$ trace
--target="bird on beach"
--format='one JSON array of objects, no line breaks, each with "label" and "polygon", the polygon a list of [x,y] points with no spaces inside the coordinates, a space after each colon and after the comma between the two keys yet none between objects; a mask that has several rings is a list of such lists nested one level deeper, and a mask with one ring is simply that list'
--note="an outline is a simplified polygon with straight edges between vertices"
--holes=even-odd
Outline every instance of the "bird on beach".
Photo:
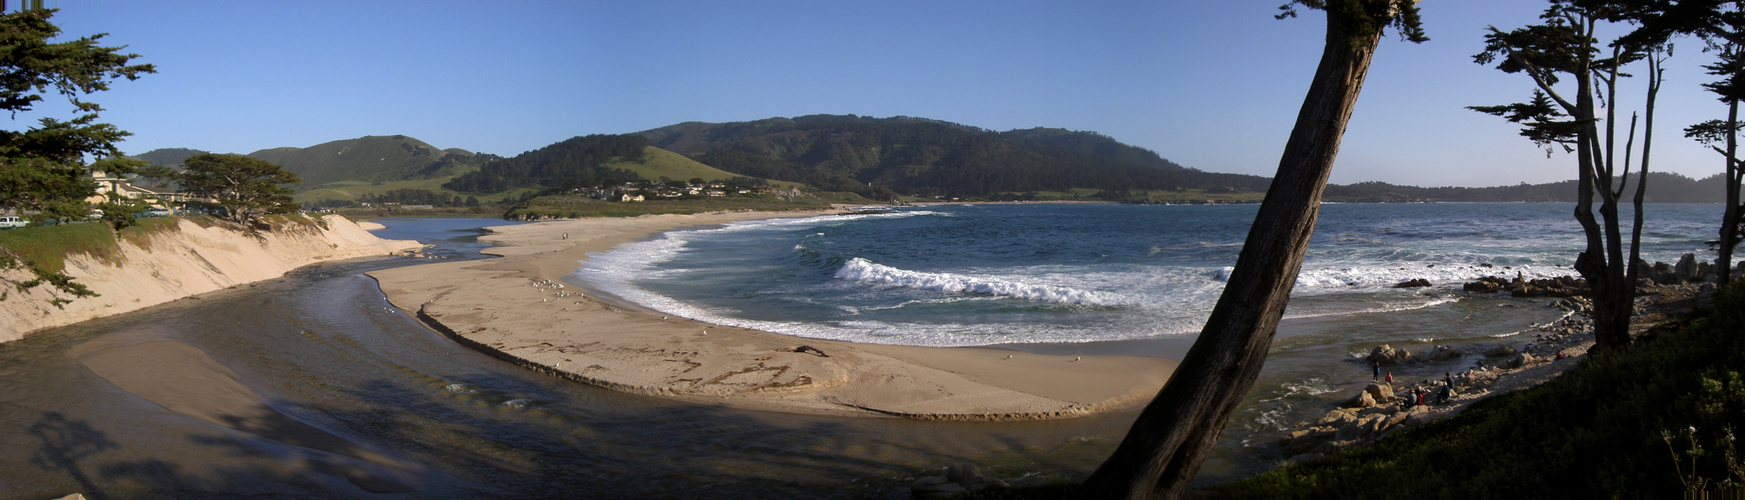
[{"label": "bird on beach", "polygon": [[1082,357],[1075,356],[1075,359],[1071,361],[1076,362],[1082,359]]}]

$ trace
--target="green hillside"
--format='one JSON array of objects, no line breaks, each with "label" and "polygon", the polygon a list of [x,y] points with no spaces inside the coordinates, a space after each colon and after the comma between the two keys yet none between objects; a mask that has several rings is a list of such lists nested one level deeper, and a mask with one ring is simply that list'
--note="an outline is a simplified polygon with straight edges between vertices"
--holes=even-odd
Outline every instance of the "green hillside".
[{"label": "green hillside", "polygon": [[686,180],[696,178],[701,178],[707,181],[725,180],[736,176],[735,174],[714,168],[673,152],[651,146],[644,149],[644,156],[642,162],[632,162],[623,160],[607,162],[603,166],[607,168],[619,168],[634,172],[647,180],[658,180],[663,177],[674,180]]},{"label": "green hillside", "polygon": [[874,118],[851,115],[814,115],[719,124],[691,122],[640,132],[654,146],[684,154],[700,162],[740,175],[804,183],[820,189],[853,192],[875,199],[891,199],[897,196],[991,198],[1002,194],[1087,189],[1112,191],[1197,189],[1215,192],[1263,192],[1269,181],[1259,176],[1207,173],[1174,164],[1149,151],[1120,143],[1100,134],[1052,129],[1032,129],[1002,133],[944,121],[911,117]]},{"label": "green hillside", "polygon": [[402,135],[372,136],[330,142],[304,148],[286,147],[261,150],[246,155],[251,157],[277,164],[298,175],[302,180],[301,187],[316,187],[340,181],[390,182],[414,178],[428,178],[427,168],[446,160],[450,164],[463,163],[474,155],[467,151],[455,149],[443,150],[416,139]]}]

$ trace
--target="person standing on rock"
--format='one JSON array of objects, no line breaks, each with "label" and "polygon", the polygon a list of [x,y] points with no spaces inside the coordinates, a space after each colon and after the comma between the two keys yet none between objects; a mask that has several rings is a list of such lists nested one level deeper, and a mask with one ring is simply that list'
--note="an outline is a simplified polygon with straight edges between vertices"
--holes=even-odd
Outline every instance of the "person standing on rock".
[{"label": "person standing on rock", "polygon": [[1449,372],[1445,372],[1444,377],[1444,381],[1446,386],[1452,388],[1453,382],[1451,376]]},{"label": "person standing on rock", "polygon": [[1379,365],[1379,361],[1372,361],[1374,374],[1371,381],[1381,378],[1381,369]]}]

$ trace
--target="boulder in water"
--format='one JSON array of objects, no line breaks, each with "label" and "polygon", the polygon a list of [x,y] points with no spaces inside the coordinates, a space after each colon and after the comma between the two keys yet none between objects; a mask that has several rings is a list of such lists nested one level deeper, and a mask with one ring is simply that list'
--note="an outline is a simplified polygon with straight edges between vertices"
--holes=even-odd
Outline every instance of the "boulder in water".
[{"label": "boulder in water", "polygon": [[1397,364],[1410,359],[1411,353],[1404,349],[1395,349],[1388,345],[1384,344],[1373,348],[1371,354],[1365,358],[1372,362],[1387,365]]},{"label": "boulder in water", "polygon": [[1432,286],[1432,283],[1423,278],[1419,278],[1402,282],[1394,285],[1394,288],[1415,288],[1428,287]]}]

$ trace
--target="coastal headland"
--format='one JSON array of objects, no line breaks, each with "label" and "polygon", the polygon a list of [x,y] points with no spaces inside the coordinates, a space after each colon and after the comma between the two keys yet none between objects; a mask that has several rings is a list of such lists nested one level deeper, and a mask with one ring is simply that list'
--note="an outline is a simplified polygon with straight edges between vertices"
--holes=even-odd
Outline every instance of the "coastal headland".
[{"label": "coastal headland", "polygon": [[719,213],[563,220],[491,228],[480,240],[500,245],[485,251],[498,259],[436,263],[370,272],[393,304],[460,344],[539,372],[616,391],[761,410],[830,415],[899,417],[928,420],[1026,420],[1073,417],[1142,404],[1159,390],[1177,364],[1173,360],[1138,356],[1049,356],[995,348],[945,348],[879,345],[801,338],[674,317],[601,295],[566,279],[593,254],[674,229],[755,219],[825,215],[832,212],[732,212]]}]

